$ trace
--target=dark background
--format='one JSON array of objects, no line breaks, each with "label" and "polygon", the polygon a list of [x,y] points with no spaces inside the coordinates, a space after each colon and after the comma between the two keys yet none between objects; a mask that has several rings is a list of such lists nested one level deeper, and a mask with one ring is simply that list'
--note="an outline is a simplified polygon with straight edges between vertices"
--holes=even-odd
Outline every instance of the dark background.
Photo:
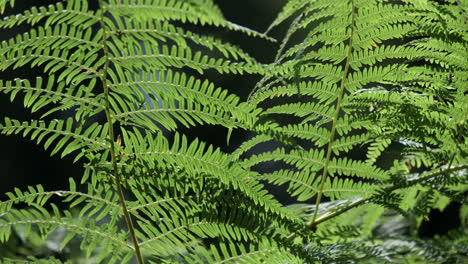
[{"label": "dark background", "polygon": [[[0,198],[5,199],[4,193],[16,187],[23,189],[29,185],[42,184],[46,190],[58,190],[68,188],[68,177],[79,179],[82,172],[82,167],[80,163],[74,164],[71,157],[66,157],[62,159],[58,156],[51,156],[39,146],[25,138],[18,136],[10,136],[0,135]],[[216,0],[228,21],[251,28],[260,32],[264,32],[286,1],[282,0]],[[204,32],[211,33],[227,41],[238,45],[259,61],[265,63],[272,62],[279,44],[260,39],[247,36],[239,33],[205,27]],[[248,137],[248,133],[241,131],[234,131],[230,144],[226,144],[226,129],[214,126],[204,126],[182,131],[191,137],[198,137],[226,151],[230,151]],[[444,213],[435,211],[431,213],[431,221],[426,222],[421,229],[421,235],[428,236],[444,233],[458,224],[457,219],[458,206],[451,205]],[[260,76],[212,75],[210,79],[219,87],[225,88],[245,99],[247,95],[258,80]],[[29,120],[37,116],[24,109],[20,95],[12,104],[4,94],[0,94],[0,119],[6,116],[20,120]],[[39,68],[29,69],[25,67],[19,69],[0,73],[0,80],[10,80],[16,77],[33,79],[42,72]],[[58,1],[17,0],[15,8],[7,10],[6,15],[16,14],[33,6],[45,6]],[[19,32],[24,32],[28,30],[27,26],[21,26],[11,30],[1,30],[0,41],[10,38]],[[269,34],[279,40],[285,31],[284,27],[280,27]],[[449,224],[450,220],[455,222]],[[443,220],[444,224],[439,225]]]}]

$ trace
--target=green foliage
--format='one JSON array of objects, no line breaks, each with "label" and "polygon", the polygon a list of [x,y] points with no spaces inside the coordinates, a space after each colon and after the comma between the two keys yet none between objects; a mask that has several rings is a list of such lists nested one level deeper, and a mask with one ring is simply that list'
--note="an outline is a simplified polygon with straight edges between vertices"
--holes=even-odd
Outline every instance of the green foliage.
[{"label": "green foliage", "polygon": [[[0,44],[0,71],[24,67],[39,67],[48,76],[26,79],[0,80],[0,92],[12,100],[23,97],[25,109],[42,114],[39,120],[21,121],[6,117],[0,124],[1,134],[26,136],[60,157],[70,155],[86,164],[80,185],[70,179],[70,189],[49,191],[39,186],[7,193],[9,199],[0,203],[0,242],[7,244],[19,233],[25,240],[46,241],[59,231],[63,234],[57,253],[74,243],[79,243],[85,263],[128,263],[306,263],[463,263],[468,249],[466,204],[461,210],[462,226],[446,236],[427,240],[389,230],[396,220],[418,226],[433,208],[442,210],[451,202],[465,203],[468,180],[467,1],[419,1],[351,0],[289,0],[266,32],[285,22],[290,25],[272,64],[261,64],[239,48],[214,37],[188,31],[187,25],[209,25],[271,40],[267,35],[228,22],[212,0],[157,1],[153,0],[118,0],[100,1],[98,10],[90,10],[86,0],[69,0],[46,7],[34,7],[24,13],[0,20],[0,28],[9,29],[25,23],[33,29]],[[198,139],[191,140],[179,130],[207,124],[221,126],[229,130],[242,129],[256,134],[229,154]],[[260,74],[262,78],[245,101],[207,80],[207,71],[223,74]],[[303,204],[281,204],[268,185],[285,185],[290,198]],[[58,259],[23,259],[8,255],[4,263],[63,263]],[[65,111],[73,115],[66,119],[52,119],[51,115]],[[0,12],[15,2],[0,0]],[[259,170],[266,163],[278,165]]]}]

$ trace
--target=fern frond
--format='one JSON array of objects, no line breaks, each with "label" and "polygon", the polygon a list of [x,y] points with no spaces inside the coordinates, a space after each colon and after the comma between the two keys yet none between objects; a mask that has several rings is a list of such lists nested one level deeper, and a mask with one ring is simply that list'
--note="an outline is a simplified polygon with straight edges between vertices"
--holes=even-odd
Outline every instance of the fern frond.
[{"label": "fern frond", "polygon": [[[61,2],[44,7],[33,7],[22,14],[20,14],[13,16],[7,17],[0,21],[0,28],[10,28],[25,23],[32,25],[39,23],[42,20],[46,19],[44,28],[47,28],[49,25],[66,23],[74,26],[78,26],[83,28],[87,28],[98,21],[97,16],[100,11],[94,12],[88,10],[88,4],[86,1],[74,0],[67,0],[67,4],[65,5]],[[0,9],[4,7],[0,5]]]},{"label": "fern frond", "polygon": [[288,164],[293,165],[299,169],[312,169],[313,171],[317,171],[321,169],[324,165],[323,159],[324,151],[312,150],[308,151],[300,150],[294,150],[287,152],[284,148],[279,148],[271,152],[268,152],[256,155],[242,161],[242,165],[246,167],[251,167],[256,165],[262,162],[269,161],[282,161]]},{"label": "fern frond", "polygon": [[137,223],[143,231],[139,234],[141,241],[140,245],[143,249],[150,250],[154,254],[164,256],[181,253],[177,251],[185,250],[187,241],[195,241],[199,238],[212,238],[223,237],[226,239],[233,239],[239,241],[255,241],[259,235],[244,228],[236,226],[231,223],[224,223],[220,220],[191,218],[186,220],[180,217],[171,220],[165,219],[159,221],[157,227],[152,224],[141,222]]},{"label": "fern frond", "polygon": [[52,204],[53,214],[41,207],[36,207],[36,209],[20,210],[13,209],[4,214],[0,220],[0,238],[2,242],[10,236],[12,228],[18,228],[23,225],[26,237],[32,230],[33,226],[38,226],[40,235],[43,237],[47,236],[57,228],[60,227],[66,228],[69,232],[60,245],[61,248],[65,247],[74,236],[79,235],[83,238],[82,244],[86,246],[86,255],[89,257],[98,246],[105,249],[99,253],[98,259],[102,260],[106,258],[114,259],[123,258],[123,256],[131,254],[132,248],[125,242],[125,233],[118,233],[113,226],[106,225],[96,226],[93,221],[87,221],[82,218],[79,222],[68,212],[63,212],[64,216],[62,216],[57,207]]},{"label": "fern frond", "polygon": [[332,148],[333,152],[337,155],[341,152],[348,152],[353,149],[356,145],[363,145],[369,142],[369,141],[376,136],[374,136],[370,134],[360,134],[356,135],[344,137],[339,138],[335,143]]},{"label": "fern frond", "polygon": [[[320,181],[316,178],[311,180],[310,178],[313,171],[303,170],[299,172],[283,170],[271,173],[264,176],[271,184],[281,185],[289,183],[288,191],[293,197],[297,197],[297,201],[306,201],[315,196],[319,190]],[[337,177],[332,180],[328,179],[322,190],[324,195],[332,199],[337,199],[348,198],[357,196],[370,197],[373,192],[372,185],[367,183],[354,181],[347,179],[340,179]]]},{"label": "fern frond", "polygon": [[[143,73],[138,77],[129,74],[125,77],[111,85],[113,89],[113,99],[112,103],[116,112],[115,116],[119,119],[125,120],[130,119],[134,122],[133,116],[140,116],[149,120],[139,123],[148,125],[155,124],[148,119],[156,120],[168,129],[176,127],[176,120],[187,126],[194,125],[190,120],[201,123],[223,124],[228,127],[235,127],[239,126],[245,128],[252,127],[258,118],[257,114],[260,110],[239,101],[238,97],[218,88],[208,81],[202,81],[178,72],[168,71],[160,71],[159,74]],[[127,99],[128,104],[122,98]]]},{"label": "fern frond", "polygon": [[173,25],[167,22],[162,23],[157,21],[153,23],[132,21],[130,26],[125,24],[120,21],[116,21],[117,25],[110,25],[111,28],[115,27],[116,29],[107,32],[115,42],[131,41],[131,37],[139,41],[144,41],[157,46],[161,42],[168,42],[168,40],[174,41],[180,48],[189,48],[189,44],[192,43],[205,47],[211,50],[216,50],[223,54],[227,58],[232,58],[236,60],[241,59],[250,62],[254,62],[256,60],[238,48],[228,43],[225,43],[220,40],[210,36],[200,35]]},{"label": "fern frond", "polygon": [[[78,107],[76,110],[76,119],[81,120],[90,115],[92,116],[103,109],[104,107],[103,103],[99,100],[99,97],[94,95],[86,86],[82,85],[75,87],[69,87],[62,82],[56,85],[55,81],[55,77],[52,75],[44,82],[43,78],[37,77],[33,85],[29,80],[23,79],[16,79],[13,81],[8,81],[4,82],[0,79],[0,92],[10,95],[10,99],[12,102],[20,92],[24,93],[24,108],[31,108],[31,112],[35,112],[45,107],[58,103],[59,106],[52,108],[42,115],[42,118],[57,111],[66,110],[74,107]],[[91,86],[95,83],[91,81],[89,85]]]},{"label": "fern frond", "polygon": [[[178,126],[178,122],[187,127],[197,126],[195,124],[221,124],[229,128],[242,127],[243,123],[233,119],[229,113],[188,100],[178,102],[164,101],[158,106],[159,100],[156,98],[141,106],[129,105],[124,105],[122,97],[113,94],[111,103],[114,109],[113,117],[123,124],[127,124],[136,125],[154,131],[159,131],[159,124],[169,130],[175,130]],[[153,108],[154,104],[161,108]],[[154,120],[159,121],[156,124]]]},{"label": "fern frond", "polygon": [[384,180],[388,178],[385,172],[373,166],[363,162],[348,159],[344,158],[336,159],[331,161],[329,167],[331,176],[335,173],[339,175],[344,175],[355,176],[370,179],[377,179]]},{"label": "fern frond", "polygon": [[53,257],[45,259],[43,258],[39,259],[34,257],[30,257],[26,260],[12,259],[7,258],[3,258],[2,260],[4,264],[16,264],[20,263],[31,264],[66,264],[70,262],[63,262],[60,260]]},{"label": "fern frond", "polygon": [[13,205],[21,203],[25,203],[29,206],[35,206],[44,207],[51,197],[60,197],[64,203],[70,203],[70,208],[76,207],[86,202],[86,204],[80,211],[78,217],[94,218],[98,221],[110,215],[111,215],[113,220],[110,222],[114,223],[121,215],[119,210],[120,206],[117,202],[116,197],[112,192],[105,193],[104,187],[99,187],[95,189],[89,184],[87,192],[81,192],[76,190],[76,185],[72,179],[70,179],[70,190],[45,191],[41,185],[37,185],[36,188],[32,187],[28,187],[28,191],[22,191],[16,187],[14,194],[10,192],[6,194],[9,198],[9,200],[0,203],[0,210],[2,213],[6,213],[11,210]]},{"label": "fern frond", "polygon": [[280,24],[287,19],[292,15],[300,10],[308,4],[310,2],[303,0],[292,0],[287,2],[284,6],[282,10],[271,24],[267,30],[268,33],[271,29]]},{"label": "fern frond", "polygon": [[373,164],[375,163],[377,159],[385,149],[386,148],[391,144],[391,140],[389,139],[384,139],[379,139],[378,140],[371,143],[370,144],[367,154],[366,153],[367,158],[366,162],[370,162],[368,163]]},{"label": "fern frond", "polygon": [[[171,147],[168,142],[163,136],[158,136],[154,139],[150,141],[142,137],[140,133],[136,131],[131,132],[122,130],[124,142],[128,142],[124,151],[123,157],[131,159],[139,159],[150,166],[156,161],[161,164],[170,164],[173,166],[179,166],[193,174],[199,174],[214,177],[223,183],[245,193],[256,204],[265,207],[267,211],[274,212],[282,212],[282,215],[288,215],[274,199],[264,190],[261,191],[262,186],[257,184],[255,174],[246,170],[239,165],[231,162],[227,155],[223,153],[218,149],[214,150],[211,146],[205,150],[206,144],[195,140],[189,145],[186,138],[176,134]],[[295,219],[293,215],[289,215],[289,219]]]},{"label": "fern frond", "polygon": [[228,21],[224,18],[219,9],[217,9],[212,1],[185,1],[181,3],[168,1],[151,0],[125,1],[114,0],[110,1],[106,9],[110,11],[116,15],[120,15],[132,21],[140,22],[157,21],[179,21],[184,23],[187,22],[195,24],[207,25],[211,25],[219,27],[225,27],[231,30],[243,32],[251,36],[261,37],[273,41],[275,40],[266,35]]},{"label": "fern frond", "polygon": [[166,1],[142,0],[133,1],[127,0],[121,1],[115,0],[111,0],[105,8],[118,16],[122,16],[139,21],[146,21],[157,20],[189,22],[196,24],[205,24],[218,26],[226,24],[219,10],[215,10],[212,8],[206,8],[207,1],[202,2],[200,1],[186,1],[182,2]]},{"label": "fern frond", "polygon": [[[290,170],[269,172],[263,176],[277,184],[290,184],[289,193],[304,201],[317,195],[315,212],[318,212],[322,193],[333,199],[358,195],[369,197],[372,193],[372,184],[382,184],[392,179],[389,173],[371,165],[383,152],[384,148],[401,138],[420,139],[427,144],[438,144],[436,138],[448,133],[425,127],[414,129],[414,123],[421,121],[434,127],[446,127],[449,117],[442,111],[436,111],[432,97],[419,90],[411,95],[396,84],[405,78],[403,73],[416,72],[411,63],[423,57],[440,64],[444,57],[444,52],[462,52],[462,46],[428,48],[419,40],[410,42],[405,38],[418,31],[417,26],[420,20],[416,6],[409,3],[395,5],[384,1],[342,1],[338,3],[318,0],[314,1],[290,1],[268,30],[278,25],[294,14],[302,13],[291,25],[288,34],[298,34],[299,30],[310,29],[304,40],[286,50],[277,60],[291,65],[288,70],[259,83],[259,87],[249,99],[252,104],[266,106],[262,119],[285,119],[289,117],[300,124],[296,127],[291,125],[278,130],[279,134],[292,136],[305,141],[301,144],[312,148],[308,153],[316,153],[323,146],[327,146],[323,154],[315,157],[305,166],[298,161],[293,161],[288,153],[296,153],[301,150],[286,151],[280,148],[245,159],[242,164],[248,167],[267,161],[279,161],[292,166]],[[367,147],[369,162],[342,157],[341,154],[356,150],[365,151]],[[434,162],[442,156],[448,157],[442,150],[418,156]],[[419,113],[412,116],[396,105],[414,106]],[[460,69],[462,55],[445,60],[454,60],[454,65]],[[253,141],[247,146],[253,148],[255,143],[261,144],[268,138],[263,138],[257,142]],[[285,98],[286,103],[276,104],[276,97]],[[385,125],[378,122],[384,119],[392,124]],[[398,123],[405,123],[408,127],[400,129]],[[311,220],[308,225],[312,229],[316,220]],[[311,169],[310,164],[322,164],[316,168]],[[244,153],[248,151],[244,146],[238,150]],[[382,87],[380,91],[370,89],[377,86]],[[407,149],[407,153],[415,153],[414,149]],[[356,190],[354,194],[345,190]],[[436,49],[442,52],[432,54]],[[423,76],[422,70],[417,76]],[[404,121],[398,116],[405,116]]]},{"label": "fern frond", "polygon": [[273,140],[273,138],[267,135],[262,134],[254,136],[250,139],[245,141],[238,147],[236,149],[232,154],[231,152],[231,157],[235,160],[240,159],[241,156],[245,154],[254,147],[259,144],[268,142]]},{"label": "fern frond", "polygon": [[62,157],[76,151],[81,150],[76,155],[75,161],[86,155],[85,150],[92,152],[101,151],[107,149],[107,144],[104,136],[107,132],[107,126],[101,126],[95,123],[87,128],[79,127],[75,127],[73,119],[61,120],[54,120],[47,123],[42,121],[21,122],[17,120],[6,118],[0,126],[0,128],[3,134],[20,134],[24,137],[28,136],[39,144],[43,145],[45,149],[52,148],[51,153],[52,154],[60,153]]},{"label": "fern frond", "polygon": [[257,105],[269,99],[273,99],[277,97],[284,97],[286,96],[291,97],[297,95],[306,95],[319,100],[319,104],[325,101],[334,101],[336,98],[336,91],[338,88],[337,86],[331,83],[323,82],[302,82],[298,83],[292,84],[285,86],[276,86],[269,89],[264,88],[253,94],[249,101],[251,104]]},{"label": "fern frond", "polygon": [[[319,147],[323,146],[326,142],[330,132],[323,128],[314,126],[309,124],[299,124],[297,125],[290,125],[278,128],[277,130],[281,133],[289,136],[307,140],[312,143],[316,144]],[[307,119],[310,120],[310,117]]]},{"label": "fern frond", "polygon": [[[49,76],[28,79],[0,80],[0,92],[13,100],[23,94],[24,107],[43,115],[39,120],[23,122],[7,117],[0,123],[0,133],[22,135],[49,149],[51,154],[74,155],[75,160],[87,158],[81,186],[70,180],[70,189],[49,191],[39,185],[7,193],[7,200],[0,202],[0,242],[15,239],[14,232],[26,240],[36,238],[44,242],[60,228],[67,230],[58,250],[78,241],[87,261],[95,263],[127,263],[134,257],[138,263],[284,263],[401,262],[401,254],[387,253],[408,246],[409,255],[429,255],[428,242],[399,240],[395,246],[374,228],[387,223],[386,208],[413,218],[416,225],[433,209],[443,209],[451,202],[464,202],[467,183],[468,132],[466,1],[354,0],[289,0],[267,31],[292,20],[272,64],[262,64],[234,45],[198,31],[195,26],[235,31],[273,41],[269,36],[227,21],[213,0],[100,0],[92,8],[86,0],[65,0],[47,7],[34,7],[21,14],[0,20],[0,29],[16,29],[20,24],[32,28],[0,44],[0,71],[36,67]],[[241,129],[250,136],[230,153],[195,137],[182,135],[177,129],[214,124],[228,130],[228,140],[234,129]],[[246,101],[206,79],[207,74],[259,74],[261,78]],[[440,256],[458,257],[459,248],[444,247],[450,254],[437,251],[430,260],[440,260]],[[0,0],[0,13],[14,4],[15,0]],[[53,113],[75,116],[59,120],[44,120]],[[285,185],[286,194],[278,195],[271,185]],[[287,206],[292,200],[316,203]]]},{"label": "fern frond", "polygon": [[[211,58],[199,52],[192,54],[191,49],[178,48],[177,46],[168,46],[164,45],[160,47],[154,47],[143,43],[136,46],[131,46],[127,49],[122,50],[115,46],[109,47],[115,55],[110,60],[117,65],[126,69],[133,70],[142,69],[146,71],[153,69],[159,69],[164,70],[171,67],[178,68],[188,67],[197,71],[202,74],[205,70],[212,69],[221,73],[262,73],[267,71],[266,66],[259,64],[250,64],[243,62],[236,63],[220,59]],[[145,50],[147,54],[141,54],[140,50]]]},{"label": "fern frond", "polygon": [[30,50],[16,50],[7,54],[3,54],[0,58],[1,65],[0,70],[5,70],[11,67],[14,69],[29,64],[36,66],[44,65],[45,71],[53,74],[64,68],[67,69],[58,75],[57,80],[58,81],[64,80],[67,84],[78,84],[87,79],[93,79],[99,77],[100,74],[97,68],[103,65],[103,59],[99,57],[97,53],[92,52],[88,53],[82,57],[70,54],[69,50],[56,50],[52,51],[49,47],[39,47],[41,48]]},{"label": "fern frond", "polygon": [[0,14],[3,14],[6,6],[9,5],[10,7],[14,7],[15,1],[16,0],[1,0],[0,3]]},{"label": "fern frond", "polygon": [[94,49],[94,45],[98,42],[96,40],[101,38],[101,32],[96,32],[94,36],[92,36],[92,29],[82,30],[76,27],[63,24],[58,26],[45,28],[43,27],[39,27],[21,35],[18,35],[15,39],[11,39],[8,41],[4,41],[1,43],[0,54],[2,55],[10,53],[16,50],[29,48],[32,49],[37,49],[45,47],[49,47],[53,49],[69,49],[79,48],[74,52],[88,52]]},{"label": "fern frond", "polygon": [[185,260],[190,263],[202,263],[206,262],[215,264],[232,263],[262,263],[268,261],[268,263],[283,263],[287,260],[287,263],[296,264],[302,263],[303,260],[276,246],[274,242],[263,241],[257,245],[253,244],[246,246],[239,244],[225,244],[211,245],[209,249],[199,249],[196,254],[184,257]]}]

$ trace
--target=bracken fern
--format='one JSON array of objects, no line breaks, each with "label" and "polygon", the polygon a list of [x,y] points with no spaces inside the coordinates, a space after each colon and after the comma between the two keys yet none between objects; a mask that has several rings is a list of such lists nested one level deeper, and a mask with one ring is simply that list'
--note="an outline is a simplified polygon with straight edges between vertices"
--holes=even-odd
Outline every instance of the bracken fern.
[{"label": "bracken fern", "polygon": [[[309,263],[373,263],[396,262],[418,263],[450,261],[462,263],[467,250],[466,222],[447,236],[428,241],[388,233],[382,227],[400,218],[391,215],[398,213],[419,224],[433,208],[443,209],[450,201],[466,203],[468,162],[467,29],[466,1],[446,1],[440,4],[430,1],[342,0],[289,0],[265,34],[228,22],[212,0],[100,0],[97,10],[89,9],[87,0],[70,0],[46,7],[34,8],[0,21],[0,28],[5,29],[28,23],[32,29],[0,44],[0,71],[23,67],[40,67],[48,78],[0,80],[0,91],[12,99],[24,97],[24,107],[41,114],[40,120],[20,121],[6,117],[0,124],[2,134],[16,134],[27,137],[59,156],[71,155],[84,163],[85,171],[80,184],[71,179],[69,190],[46,191],[41,185],[8,193],[9,199],[0,203],[0,242],[6,242],[14,232],[24,232],[25,237],[38,235],[44,240],[60,227],[67,230],[59,248],[64,249],[72,241],[80,241],[85,258],[92,263]],[[266,33],[283,23],[290,24],[274,61],[261,64],[239,48],[214,37],[189,31],[185,24],[218,27],[273,41]],[[255,134],[229,154],[198,139],[191,140],[179,130],[202,125],[218,125],[228,129],[227,142],[233,130],[240,129]],[[263,76],[245,101],[204,78],[207,71],[223,74],[257,74]],[[270,185],[286,185],[288,194],[299,203],[284,205],[271,193]],[[7,259],[3,262],[63,263],[56,258]],[[66,119],[53,119],[52,114],[65,112],[73,114]],[[15,1],[0,1],[1,12]],[[461,217],[466,220],[468,209],[463,205]],[[276,165],[259,170],[266,162]]]}]

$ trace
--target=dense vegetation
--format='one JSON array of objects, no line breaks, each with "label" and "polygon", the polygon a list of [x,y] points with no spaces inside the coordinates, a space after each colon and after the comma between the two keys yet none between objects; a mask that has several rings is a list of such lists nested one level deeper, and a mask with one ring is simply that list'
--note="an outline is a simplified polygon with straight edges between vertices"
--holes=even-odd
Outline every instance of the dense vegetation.
[{"label": "dense vegetation", "polygon": [[[6,117],[0,121],[0,132],[5,136],[16,135],[31,139],[54,155],[69,156],[84,166],[84,174],[78,182],[71,178],[67,190],[46,190],[40,185],[10,192],[0,206],[0,254],[3,263],[386,263],[465,263],[468,259],[468,207],[466,203],[468,186],[467,1],[388,0],[288,0],[265,34],[228,22],[212,0],[100,0],[97,7],[89,8],[87,0],[69,0],[45,7],[32,7],[29,11],[0,19],[0,30],[29,25],[28,31],[0,44],[0,71],[31,67],[44,73],[32,80],[19,77],[0,81],[0,95],[24,102],[24,107],[41,118],[28,121]],[[287,28],[273,62],[264,65],[235,45],[206,34],[196,28],[221,28],[272,41],[269,31],[286,24]],[[418,229],[432,210],[442,210],[452,204],[459,204],[459,225],[446,234],[428,239],[419,236]],[[248,131],[252,136],[228,152],[206,143],[190,133],[192,127],[216,126],[228,144],[236,130]],[[216,86],[209,78],[215,75],[260,76],[246,99]],[[41,249],[33,256],[14,250],[14,238]],[[0,0],[0,12],[14,5],[14,0]],[[288,193],[287,201],[277,195],[280,189]]]}]

